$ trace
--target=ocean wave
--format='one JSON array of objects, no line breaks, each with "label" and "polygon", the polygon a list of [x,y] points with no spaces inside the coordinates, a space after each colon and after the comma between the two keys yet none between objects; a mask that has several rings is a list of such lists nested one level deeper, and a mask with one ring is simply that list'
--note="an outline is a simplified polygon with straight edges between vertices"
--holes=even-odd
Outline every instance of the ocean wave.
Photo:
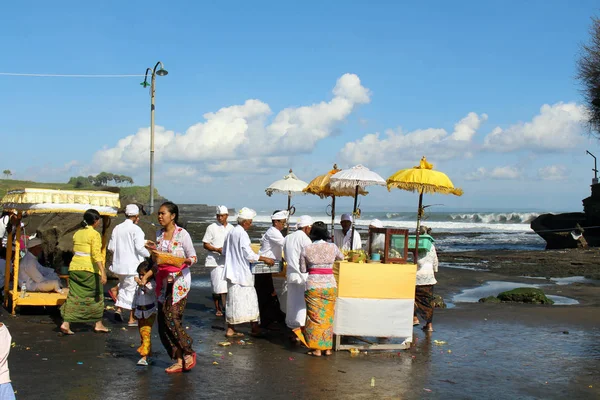
[{"label": "ocean wave", "polygon": [[533,212],[521,213],[513,212],[511,213],[471,213],[449,214],[453,221],[481,223],[529,223],[541,214]]}]

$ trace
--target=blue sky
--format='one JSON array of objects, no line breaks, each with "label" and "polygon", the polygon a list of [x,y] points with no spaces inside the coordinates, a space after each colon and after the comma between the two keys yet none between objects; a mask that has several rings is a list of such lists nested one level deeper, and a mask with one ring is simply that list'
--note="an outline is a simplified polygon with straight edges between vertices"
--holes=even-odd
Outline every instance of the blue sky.
[{"label": "blue sky", "polygon": [[[600,14],[597,1],[558,1],[454,2],[294,2],[149,2],[14,2],[4,6],[0,19],[1,72],[73,74],[140,74],[162,60],[170,75],[157,78],[156,117],[156,186],[167,198],[180,203],[223,203],[233,207],[277,208],[286,204],[283,196],[266,197],[263,189],[292,169],[306,182],[338,163],[343,168],[362,163],[386,178],[398,169],[414,166],[423,154],[466,192],[462,197],[438,196],[430,201],[450,208],[578,211],[589,192],[593,162],[586,149],[600,156],[599,142],[587,137],[581,123],[585,117],[575,69],[580,44],[588,40],[591,16]],[[94,174],[103,170],[132,176],[137,184],[148,184],[149,92],[138,85],[144,78],[95,79],[0,76],[0,136],[20,143],[3,154],[3,167],[13,170],[13,178],[65,183],[70,176]],[[416,204],[416,194],[374,188],[362,202],[363,208],[411,208]],[[325,207],[319,198],[303,197],[294,200],[298,207]],[[351,207],[351,199],[341,199],[342,207]]]}]

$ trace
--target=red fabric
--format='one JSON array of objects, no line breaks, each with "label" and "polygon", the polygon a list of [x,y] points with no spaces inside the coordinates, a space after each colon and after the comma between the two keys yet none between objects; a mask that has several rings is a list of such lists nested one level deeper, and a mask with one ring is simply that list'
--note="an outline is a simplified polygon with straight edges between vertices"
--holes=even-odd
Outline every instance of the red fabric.
[{"label": "red fabric", "polygon": [[161,295],[160,294],[162,289],[163,280],[167,278],[169,273],[175,273],[180,272],[183,268],[181,267],[187,267],[187,263],[180,267],[164,264],[160,264],[162,265],[158,265],[158,269],[156,279],[156,287],[155,289],[157,297]]},{"label": "red fabric", "polygon": [[315,269],[309,269],[308,272],[310,275],[315,274],[325,275],[329,275],[333,274],[333,270],[331,269],[317,268],[313,268]]}]

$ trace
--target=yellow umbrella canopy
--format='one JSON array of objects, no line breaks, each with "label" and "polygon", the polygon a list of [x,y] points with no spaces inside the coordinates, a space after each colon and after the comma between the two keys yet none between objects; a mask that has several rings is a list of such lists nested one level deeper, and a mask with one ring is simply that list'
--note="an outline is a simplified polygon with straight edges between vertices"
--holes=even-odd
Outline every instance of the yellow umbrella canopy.
[{"label": "yellow umbrella canopy", "polygon": [[424,193],[435,194],[433,193],[448,194],[452,194],[460,197],[464,192],[459,188],[455,188],[452,182],[448,176],[442,172],[433,170],[433,164],[427,162],[426,157],[422,157],[419,165],[412,168],[400,170],[389,177],[386,182],[388,190],[395,188],[419,193],[419,201],[417,219],[417,229],[415,241],[415,260],[417,260],[420,222],[423,212],[422,201]]}]

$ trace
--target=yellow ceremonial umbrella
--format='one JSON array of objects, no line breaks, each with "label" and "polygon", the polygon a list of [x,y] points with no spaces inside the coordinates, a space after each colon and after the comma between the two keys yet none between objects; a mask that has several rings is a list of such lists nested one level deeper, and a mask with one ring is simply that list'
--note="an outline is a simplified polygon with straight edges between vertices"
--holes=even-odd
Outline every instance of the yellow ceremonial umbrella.
[{"label": "yellow ceremonial umbrella", "polygon": [[[304,193],[318,195],[322,200],[328,197],[332,197],[331,210],[331,216],[332,234],[333,236],[335,213],[335,203],[336,197],[353,197],[355,194],[355,188],[343,187],[335,189],[331,187],[330,177],[340,171],[342,170],[337,167],[337,164],[334,164],[333,169],[326,173],[327,174],[320,175],[313,179],[303,191]],[[359,190],[359,194],[364,195],[369,194],[364,189],[360,188]]]},{"label": "yellow ceremonial umbrella", "polygon": [[417,259],[419,238],[420,222],[423,212],[422,202],[424,193],[435,194],[433,193],[448,194],[452,194],[460,197],[464,192],[459,188],[455,188],[452,182],[448,176],[442,172],[433,170],[433,165],[427,161],[423,156],[419,165],[412,168],[400,170],[389,177],[386,182],[388,190],[395,187],[396,188],[420,193],[419,198],[417,222],[417,228],[415,242],[415,260]]}]

